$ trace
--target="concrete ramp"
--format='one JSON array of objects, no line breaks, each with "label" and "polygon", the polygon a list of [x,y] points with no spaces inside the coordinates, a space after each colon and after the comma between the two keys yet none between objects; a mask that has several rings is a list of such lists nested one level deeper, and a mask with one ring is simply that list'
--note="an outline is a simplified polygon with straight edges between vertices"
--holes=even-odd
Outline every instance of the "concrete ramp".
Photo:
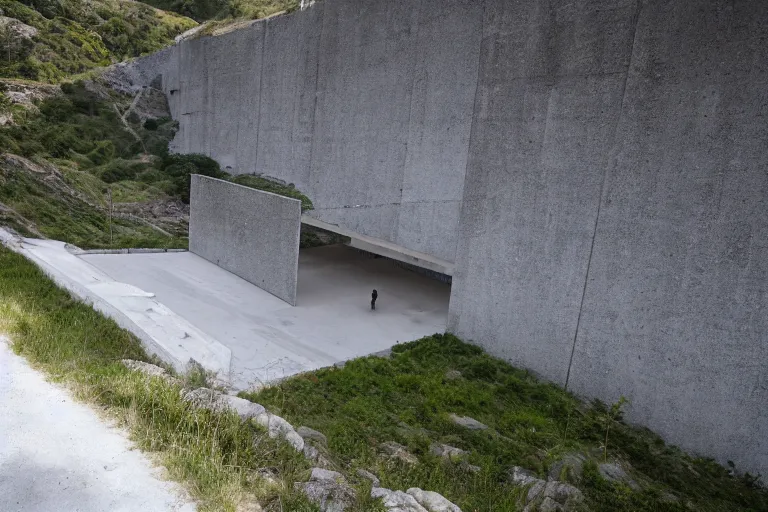
[{"label": "concrete ramp", "polygon": [[215,372],[221,379],[230,380],[231,350],[215,340],[156,300],[155,295],[135,286],[115,280],[103,272],[70,252],[64,242],[45,240],[15,238],[0,228],[0,240],[11,249],[27,257],[60,286],[68,290],[72,294],[110,317],[138,338],[148,353],[156,355],[179,371],[184,371],[192,358],[207,370]]},{"label": "concrete ramp", "polygon": [[257,286],[292,305],[296,306],[296,297],[301,217],[301,201],[216,179],[193,174],[191,183],[189,242],[190,251]]}]

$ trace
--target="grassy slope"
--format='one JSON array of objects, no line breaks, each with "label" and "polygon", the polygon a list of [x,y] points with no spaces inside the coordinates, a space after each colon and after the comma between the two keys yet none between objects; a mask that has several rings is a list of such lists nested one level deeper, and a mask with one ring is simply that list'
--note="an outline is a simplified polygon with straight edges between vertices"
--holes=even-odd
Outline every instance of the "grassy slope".
[{"label": "grassy slope", "polygon": [[18,20],[37,29],[37,35],[31,40],[15,37],[8,39],[3,38],[0,59],[0,77],[28,79],[49,82],[58,82],[69,76],[129,58],[156,51],[173,42],[175,36],[197,25],[193,20],[174,14],[161,11],[142,3],[125,0],[37,0],[22,2],[14,0],[0,0],[0,8],[4,15]]},{"label": "grassy slope", "polygon": [[[605,436],[606,409],[598,403],[589,408],[555,385],[540,383],[528,373],[512,367],[451,336],[438,335],[395,347],[391,359],[371,357],[348,362],[343,369],[331,368],[289,379],[277,386],[243,396],[266,406],[295,424],[304,424],[327,434],[331,453],[343,467],[371,469],[381,477],[383,486],[401,490],[416,486],[440,492],[467,511],[514,511],[515,489],[506,482],[508,468],[518,464],[545,476],[551,464],[567,453],[580,452],[598,463],[604,462],[600,448]],[[753,488],[746,479],[731,478],[725,469],[710,460],[692,458],[665,444],[652,433],[612,421],[607,451],[609,460],[622,460],[634,467],[633,476],[646,486],[641,493],[603,480],[592,463],[588,464],[578,485],[586,494],[588,511],[768,511],[768,495]],[[447,464],[429,454],[430,442],[441,442],[470,451],[470,462],[483,468],[477,475],[466,471],[461,464]],[[420,458],[420,465],[395,464],[377,456],[377,444],[394,440],[405,445]],[[449,413],[468,415],[490,426],[493,430],[477,432],[458,427],[447,419]],[[459,370],[464,377],[454,380],[446,379],[447,370]],[[664,497],[672,494],[678,499],[671,502]]]}]

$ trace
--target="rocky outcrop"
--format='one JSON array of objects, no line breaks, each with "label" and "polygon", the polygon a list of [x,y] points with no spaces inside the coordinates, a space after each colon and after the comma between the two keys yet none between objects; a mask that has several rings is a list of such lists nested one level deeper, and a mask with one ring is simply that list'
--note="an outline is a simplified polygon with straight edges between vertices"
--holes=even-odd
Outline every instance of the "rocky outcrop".
[{"label": "rocky outcrop", "polygon": [[304,440],[295,430],[292,425],[283,418],[265,411],[252,418],[255,423],[267,429],[268,435],[272,438],[282,438],[292,446],[296,451],[303,452],[305,444]]},{"label": "rocky outcrop", "polygon": [[418,503],[430,512],[462,512],[460,508],[440,494],[432,491],[427,491],[417,488],[409,488],[406,492],[414,498]]},{"label": "rocky outcrop", "polygon": [[583,494],[579,489],[570,484],[554,480],[546,481],[537,477],[531,472],[523,468],[516,466],[511,469],[509,479],[512,484],[529,488],[523,499],[525,505],[524,512],[543,511],[560,511],[565,512],[573,509],[575,505],[583,501]]},{"label": "rocky outcrop", "polygon": [[159,378],[171,384],[180,384],[179,380],[169,374],[165,369],[153,364],[141,361],[128,359],[121,360],[121,362],[127,369],[141,373],[150,378],[155,377]]},{"label": "rocky outcrop", "polygon": [[294,488],[303,492],[311,502],[319,506],[322,512],[341,512],[353,505],[356,499],[356,491],[347,482],[344,476],[337,472],[327,470],[320,468],[313,468],[309,482],[295,482]]},{"label": "rocky outcrop", "polygon": [[418,458],[409,452],[406,447],[393,441],[380,444],[379,447],[383,453],[389,456],[389,458],[399,460],[407,464],[414,465],[418,464]]},{"label": "rocky outcrop", "polygon": [[206,388],[200,388],[190,391],[182,391],[182,396],[183,400],[190,403],[195,407],[208,409],[217,412],[234,412],[244,421],[251,419],[265,412],[265,408],[260,405],[238,397],[224,394],[217,391]]}]

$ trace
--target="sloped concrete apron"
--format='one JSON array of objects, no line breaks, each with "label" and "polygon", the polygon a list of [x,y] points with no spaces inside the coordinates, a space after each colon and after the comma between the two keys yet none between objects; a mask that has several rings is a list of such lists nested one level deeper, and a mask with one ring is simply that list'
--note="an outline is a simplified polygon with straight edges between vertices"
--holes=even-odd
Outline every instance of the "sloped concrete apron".
[{"label": "sloped concrete apron", "polygon": [[108,316],[139,339],[147,352],[156,355],[180,372],[184,372],[190,360],[194,360],[207,370],[215,372],[221,380],[229,380],[231,368],[231,350],[200,330],[156,300],[154,295],[129,284],[116,281],[70,252],[64,242],[23,238],[15,236],[0,227],[0,243],[25,257],[34,263],[55,282],[75,297],[94,307],[98,311]]}]

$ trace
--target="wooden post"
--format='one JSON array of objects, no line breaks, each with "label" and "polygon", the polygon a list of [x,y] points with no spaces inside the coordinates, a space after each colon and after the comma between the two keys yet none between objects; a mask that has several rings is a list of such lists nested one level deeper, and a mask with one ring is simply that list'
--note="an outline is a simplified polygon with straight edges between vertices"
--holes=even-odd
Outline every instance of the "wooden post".
[{"label": "wooden post", "polygon": [[113,233],[112,226],[113,204],[111,188],[112,187],[108,188],[109,204],[109,221],[110,243],[110,248],[113,244]]}]

